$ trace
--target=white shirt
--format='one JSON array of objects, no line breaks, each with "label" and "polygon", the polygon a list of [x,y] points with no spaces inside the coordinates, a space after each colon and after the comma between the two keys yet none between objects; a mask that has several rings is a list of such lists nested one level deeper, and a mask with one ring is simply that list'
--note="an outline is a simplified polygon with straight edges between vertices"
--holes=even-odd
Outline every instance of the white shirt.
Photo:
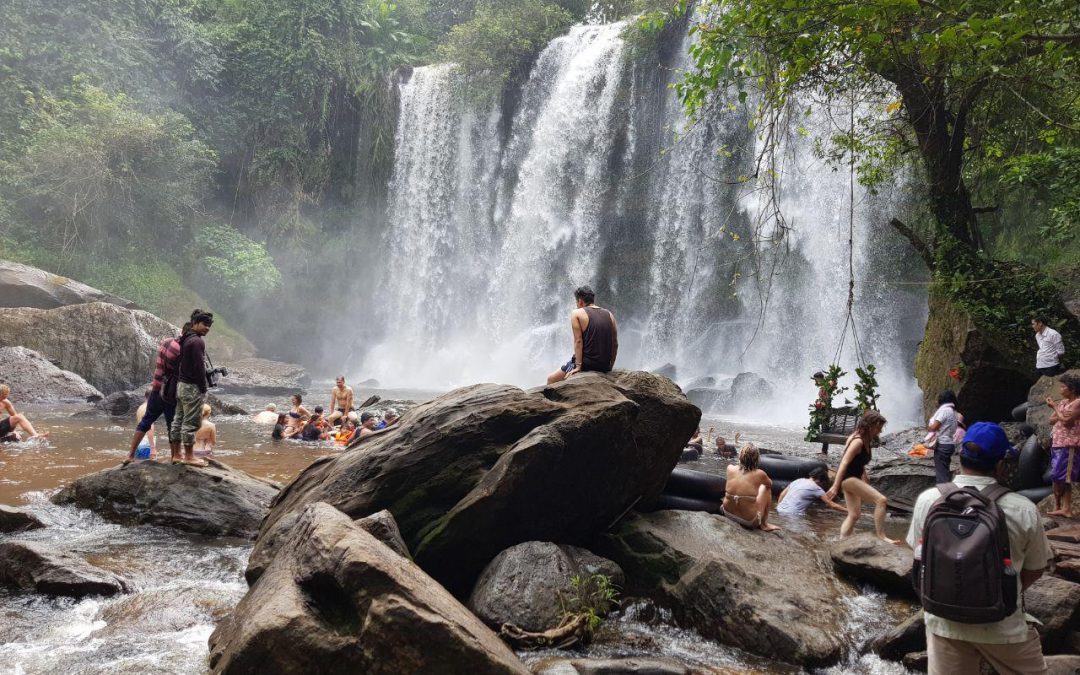
[{"label": "white shirt", "polygon": [[[1015,493],[1007,493],[996,501],[1005,516],[1008,530],[1011,558],[1017,570],[1044,570],[1053,556],[1035,504],[1028,499]],[[987,624],[969,624],[948,620],[924,611],[926,628],[929,633],[947,638],[983,644],[1011,644],[1027,642],[1028,636],[1028,621],[1037,621],[1023,612],[1022,601],[1014,613],[1001,621]],[[918,544],[930,506],[941,496],[937,488],[932,488],[919,495],[906,541],[913,549]],[[960,474],[952,482],[960,487],[975,486],[981,489],[997,482],[991,477]],[[1016,577],[1019,591],[1021,582],[1019,573]]]},{"label": "white shirt", "polygon": [[808,478],[795,479],[788,487],[786,495],[777,507],[777,513],[794,514],[803,514],[812,503],[825,495],[826,491],[814,481]]},{"label": "white shirt", "polygon": [[955,436],[957,428],[957,415],[953,404],[948,403],[939,407],[930,419],[930,422],[938,421],[940,425],[937,431],[935,432],[939,443],[945,445],[955,445]]},{"label": "white shirt", "polygon": [[1036,333],[1035,335],[1038,346],[1036,358],[1036,368],[1050,368],[1059,364],[1061,358],[1065,352],[1065,348],[1060,333],[1046,325],[1041,333]]}]

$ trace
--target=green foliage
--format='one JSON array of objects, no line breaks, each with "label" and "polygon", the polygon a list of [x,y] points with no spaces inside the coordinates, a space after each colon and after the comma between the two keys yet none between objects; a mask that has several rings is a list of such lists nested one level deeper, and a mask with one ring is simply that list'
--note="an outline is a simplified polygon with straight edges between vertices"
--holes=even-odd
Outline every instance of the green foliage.
[{"label": "green foliage", "polygon": [[1048,219],[1035,233],[1040,241],[1056,246],[1072,244],[1080,241],[1080,147],[1058,147],[1046,152],[1022,155],[1009,160],[1003,183],[1015,187],[1025,185],[1048,203]]},{"label": "green foliage", "polygon": [[858,367],[854,370],[859,382],[855,384],[854,389],[856,396],[856,406],[860,411],[877,410],[877,402],[881,395],[877,392],[878,384],[876,377],[876,368],[873,364],[869,364],[864,368]]},{"label": "green foliage", "polygon": [[563,7],[543,0],[479,0],[472,19],[451,29],[439,52],[440,58],[460,65],[475,98],[494,98],[508,82],[520,82],[527,74],[527,67],[535,56],[554,38],[565,31],[573,22],[573,15]]},{"label": "green foliage", "polygon": [[154,115],[138,111],[125,95],[111,95],[77,78],[66,99],[43,98],[32,120],[36,130],[29,138],[24,155],[14,161],[0,165],[0,187],[15,208],[8,217],[27,234],[59,248],[79,247],[100,250],[135,239],[150,229],[154,243],[168,246],[180,241],[197,217],[214,169],[215,156],[211,149],[195,138],[194,130],[183,116],[169,111]]},{"label": "green foliage", "polygon": [[809,442],[816,442],[819,435],[826,429],[830,416],[834,410],[833,401],[836,396],[846,391],[848,387],[841,387],[839,383],[841,378],[846,374],[838,364],[831,364],[825,372],[813,374],[812,379],[818,388],[818,393],[817,397],[810,407],[810,422],[805,440]]},{"label": "green foliage", "polygon": [[247,237],[229,225],[211,223],[200,228],[191,247],[192,254],[213,283],[225,297],[240,297],[263,296],[278,290],[282,282],[282,277],[263,245]]},{"label": "green foliage", "polygon": [[604,618],[614,607],[618,606],[619,589],[614,585],[608,576],[601,574],[594,574],[587,577],[576,575],[571,577],[569,589],[559,595],[564,623],[571,617],[583,614],[586,618],[586,629],[591,637],[601,625]]}]

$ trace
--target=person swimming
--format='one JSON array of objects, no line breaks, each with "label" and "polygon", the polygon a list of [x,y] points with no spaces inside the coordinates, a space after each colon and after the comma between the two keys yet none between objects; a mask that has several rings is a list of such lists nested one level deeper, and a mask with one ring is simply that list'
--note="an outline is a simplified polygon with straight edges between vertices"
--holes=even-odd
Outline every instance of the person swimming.
[{"label": "person swimming", "polygon": [[264,410],[253,416],[252,421],[258,424],[275,424],[279,416],[275,404],[271,403],[266,406]]},{"label": "person swimming", "polygon": [[741,450],[739,465],[727,466],[727,478],[723,503],[723,514],[733,521],[749,529],[760,529],[767,532],[775,531],[782,528],[767,522],[772,498],[772,481],[763,469],[759,469],[760,451],[750,443]]},{"label": "person swimming", "polygon": [[288,415],[285,413],[279,413],[277,416],[277,420],[272,431],[271,436],[272,440],[283,440],[285,432],[288,427]]}]

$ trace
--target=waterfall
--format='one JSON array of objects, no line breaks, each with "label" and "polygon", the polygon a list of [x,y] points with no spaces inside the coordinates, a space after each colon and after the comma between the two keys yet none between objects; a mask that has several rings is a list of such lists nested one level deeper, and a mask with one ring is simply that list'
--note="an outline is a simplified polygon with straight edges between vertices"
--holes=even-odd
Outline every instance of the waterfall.
[{"label": "waterfall", "polygon": [[[386,334],[369,347],[360,374],[393,385],[443,388],[485,380],[534,385],[572,354],[568,320],[574,287],[587,282],[599,291],[598,303],[616,311],[620,324],[620,366],[649,368],[672,361],[682,384],[701,374],[723,379],[751,369],[778,386],[777,404],[760,416],[800,423],[815,392],[808,375],[831,362],[844,326],[848,281],[848,174],[829,167],[814,153],[814,142],[832,133],[827,109],[800,122],[808,133],[788,133],[777,196],[790,225],[779,248],[757,244],[754,225],[766,206],[752,179],[757,141],[742,107],[718,105],[692,123],[669,87],[686,65],[687,41],[669,57],[642,60],[623,40],[624,23],[576,26],[543,49],[512,106],[483,107],[467,99],[455,65],[419,67],[398,83],[400,112],[395,141],[395,157],[377,311],[365,320],[382,326]],[[914,347],[925,321],[925,293],[893,282],[913,275],[903,267],[904,248],[885,223],[897,205],[857,188],[854,229],[857,328],[865,357],[878,365],[886,412],[906,421],[917,415],[918,395],[910,370]],[[850,371],[856,363],[850,347],[841,362]]]}]

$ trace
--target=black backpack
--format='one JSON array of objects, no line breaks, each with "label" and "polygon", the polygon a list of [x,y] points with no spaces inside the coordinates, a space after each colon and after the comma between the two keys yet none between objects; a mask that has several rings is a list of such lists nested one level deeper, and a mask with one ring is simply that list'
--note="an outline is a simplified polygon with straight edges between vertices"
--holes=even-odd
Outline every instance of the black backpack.
[{"label": "black backpack", "polygon": [[970,486],[961,488],[951,483],[937,485],[941,495],[931,507],[925,520],[921,540],[917,542],[913,575],[915,590],[924,609],[935,616],[954,621],[972,624],[992,623],[1005,619],[1016,611],[1018,599],[1017,572],[1012,565],[1006,517],[996,501],[1010,490],[996,483],[982,491]]}]

